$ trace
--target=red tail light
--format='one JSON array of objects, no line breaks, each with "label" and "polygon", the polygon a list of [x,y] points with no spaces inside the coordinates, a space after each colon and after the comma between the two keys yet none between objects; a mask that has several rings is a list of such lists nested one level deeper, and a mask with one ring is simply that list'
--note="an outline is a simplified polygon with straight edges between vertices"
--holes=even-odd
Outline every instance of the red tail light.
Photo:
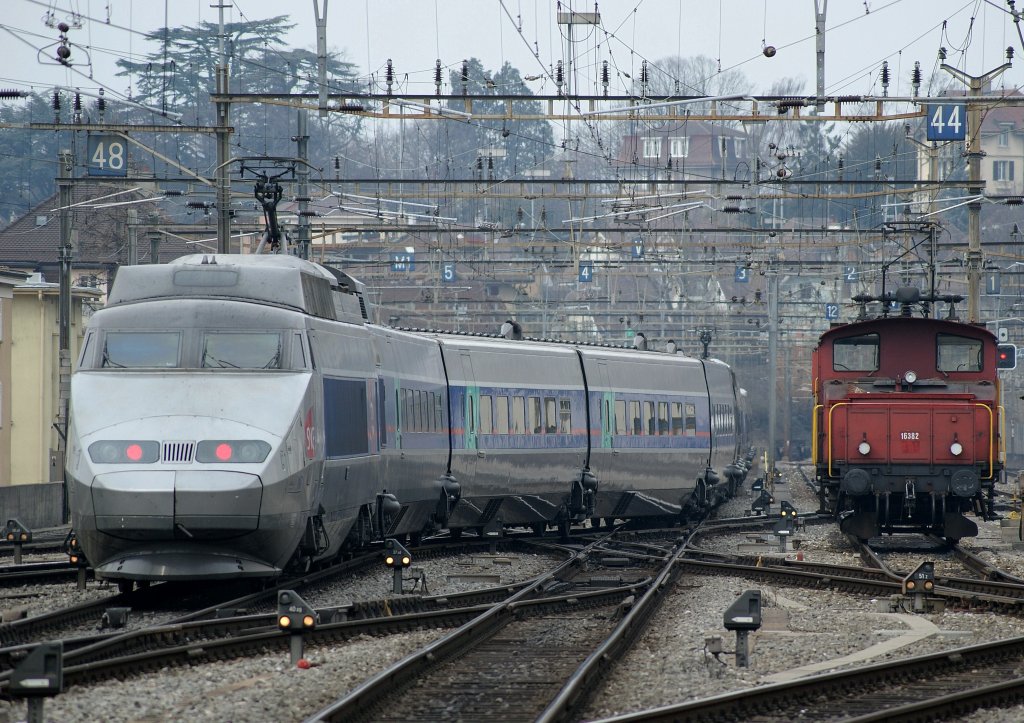
[{"label": "red tail light", "polygon": [[204,440],[197,443],[195,459],[199,463],[229,463],[234,464],[259,463],[264,462],[271,450],[270,444],[261,440]]}]

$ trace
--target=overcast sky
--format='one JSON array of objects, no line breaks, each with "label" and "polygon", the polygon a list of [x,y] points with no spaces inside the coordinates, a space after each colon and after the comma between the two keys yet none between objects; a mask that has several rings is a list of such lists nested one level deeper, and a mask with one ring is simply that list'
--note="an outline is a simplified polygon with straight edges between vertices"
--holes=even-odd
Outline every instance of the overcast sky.
[{"label": "overcast sky", "polygon": [[[601,26],[573,28],[580,92],[594,92],[600,61],[608,60],[613,72],[611,93],[623,91],[622,73],[637,77],[642,59],[654,62],[671,55],[704,55],[717,60],[722,68],[742,71],[761,94],[779,77],[803,79],[805,94],[815,92],[815,0],[606,0],[600,3]],[[557,2],[548,0],[318,0],[321,11],[326,3],[328,44],[358,66],[360,75],[381,74],[388,58],[392,59],[401,84],[396,93],[432,93],[434,59],[455,70],[465,57],[479,57],[490,70],[507,61],[519,68],[524,76],[540,75],[559,58],[569,58],[566,28],[556,24]],[[881,94],[878,78],[881,62],[888,59],[893,77],[890,95],[910,95],[909,80],[914,61],[920,61],[926,79],[937,71],[937,48],[948,47],[948,62],[978,76],[1002,63],[1006,46],[1013,44],[1020,61],[996,83],[1010,88],[1024,83],[1024,52],[1004,0],[816,0],[819,6],[827,3],[826,90],[828,94]],[[218,21],[213,0],[2,0],[4,12],[0,15],[5,61],[0,82],[5,87],[45,89],[56,84],[94,89],[101,83],[122,94],[129,88],[126,79],[113,77],[116,57],[139,57],[158,48],[144,41],[143,34],[168,24],[176,26]],[[224,0],[226,21],[269,18],[291,9],[292,46],[315,50],[314,0]],[[45,22],[71,21],[74,10],[82,23],[70,31],[74,71],[52,61],[59,32]],[[528,83],[535,92],[554,92],[551,82],[542,78]],[[593,11],[593,1],[561,4],[579,11]],[[778,48],[772,59],[761,54],[765,44]]]}]

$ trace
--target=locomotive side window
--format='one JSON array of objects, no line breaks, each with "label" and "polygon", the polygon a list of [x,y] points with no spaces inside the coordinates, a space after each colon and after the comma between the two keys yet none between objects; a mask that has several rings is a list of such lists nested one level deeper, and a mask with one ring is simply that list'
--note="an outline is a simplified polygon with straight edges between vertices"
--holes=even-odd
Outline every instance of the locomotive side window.
[{"label": "locomotive side window", "polygon": [[879,334],[865,334],[859,336],[836,339],[833,343],[833,371],[877,371],[879,362]]},{"label": "locomotive side window", "polygon": [[685,436],[696,436],[696,405],[688,402],[685,406]]},{"label": "locomotive side window", "polygon": [[631,419],[631,429],[629,433],[632,435],[640,435],[643,433],[642,426],[642,420],[640,416],[640,402],[635,400],[629,402],[629,419]]},{"label": "locomotive side window", "polygon": [[498,396],[496,399],[496,432],[499,434],[509,434],[509,396]]},{"label": "locomotive side window", "polygon": [[201,363],[201,368],[279,369],[282,365],[282,348],[280,334],[271,332],[206,332],[203,341]]},{"label": "locomotive side window", "polygon": [[126,368],[149,367],[171,368],[179,366],[181,335],[176,332],[108,332],[105,336],[102,356],[101,367],[112,368]]},{"label": "locomotive side window", "polygon": [[627,435],[627,425],[626,404],[625,400],[615,400],[615,410],[614,414],[615,430],[615,435]]},{"label": "locomotive side window", "polygon": [[982,370],[982,353],[983,345],[981,340],[956,335],[939,333],[937,337],[937,370],[946,372],[955,371],[977,372]]},{"label": "locomotive side window", "polygon": [[480,434],[493,434],[493,401],[491,395],[480,395]]}]

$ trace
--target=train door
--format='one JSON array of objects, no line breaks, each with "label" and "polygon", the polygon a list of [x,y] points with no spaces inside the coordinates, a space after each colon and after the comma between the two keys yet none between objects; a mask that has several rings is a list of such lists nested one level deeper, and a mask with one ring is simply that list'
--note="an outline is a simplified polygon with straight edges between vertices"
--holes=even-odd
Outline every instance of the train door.
[{"label": "train door", "polygon": [[479,388],[476,383],[474,369],[471,355],[467,353],[460,353],[465,387],[462,404],[464,457],[462,466],[467,479],[472,478],[476,472],[477,457],[481,455],[478,446],[479,422]]},{"label": "train door", "polygon": [[601,449],[614,449],[615,419],[615,392],[610,389],[609,376],[606,363],[597,362],[600,406],[599,411],[601,434],[600,445]]}]

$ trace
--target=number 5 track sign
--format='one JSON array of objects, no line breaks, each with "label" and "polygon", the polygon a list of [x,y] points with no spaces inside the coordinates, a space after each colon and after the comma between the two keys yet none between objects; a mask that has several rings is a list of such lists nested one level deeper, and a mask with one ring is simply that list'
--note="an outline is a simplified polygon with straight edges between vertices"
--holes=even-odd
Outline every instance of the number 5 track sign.
[{"label": "number 5 track sign", "polygon": [[927,123],[926,140],[941,141],[964,140],[966,136],[966,105],[961,103],[951,103],[949,104],[932,104],[926,105]]},{"label": "number 5 track sign", "polygon": [[127,148],[124,140],[118,136],[112,135],[90,135],[87,140],[87,153],[88,157],[87,170],[89,176],[118,176],[123,177],[127,175]]}]

